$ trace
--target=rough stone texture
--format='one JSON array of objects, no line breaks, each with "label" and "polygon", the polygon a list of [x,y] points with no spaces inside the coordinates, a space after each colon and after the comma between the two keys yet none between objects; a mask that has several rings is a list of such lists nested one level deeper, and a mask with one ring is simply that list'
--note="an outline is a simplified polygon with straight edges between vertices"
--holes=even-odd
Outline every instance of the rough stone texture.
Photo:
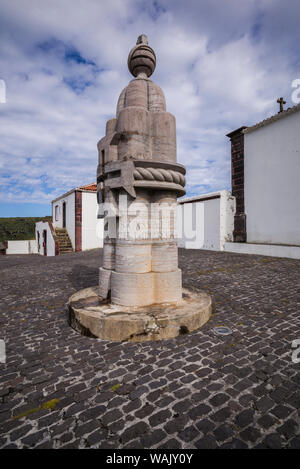
[{"label": "rough stone texture", "polygon": [[236,210],[234,218],[234,227],[233,236],[235,242],[246,242],[247,239],[246,219],[244,197],[244,135],[243,130],[247,128],[244,126],[226,135],[230,138],[231,144],[231,165],[232,187],[232,196],[234,196],[236,201]]},{"label": "rough stone texture", "polygon": [[[173,338],[197,330],[208,321],[211,314],[211,297],[204,293],[195,293],[187,290],[183,290],[183,299],[176,304],[170,303],[155,304],[147,307],[125,307],[99,300],[98,287],[94,287],[81,290],[73,295],[69,301],[70,323],[75,330],[89,336],[109,340],[141,342]],[[165,286],[162,278],[161,285]],[[139,283],[137,278],[135,284]]]},{"label": "rough stone texture", "polygon": [[75,191],[75,251],[77,252],[82,250],[82,192],[80,191]]},{"label": "rough stone texture", "polygon": [[[183,272],[183,286],[213,295],[214,315],[199,331],[169,340],[143,343],[127,343],[109,342],[82,336],[68,326],[66,301],[77,290],[97,284],[100,251],[94,250],[55,257],[32,255],[1,257],[0,296],[0,337],[5,338],[7,346],[7,365],[0,364],[0,448],[141,448],[246,448],[265,447],[300,448],[300,365],[291,362],[291,342],[299,337],[300,261],[220,252],[179,250],[179,266]],[[218,324],[232,327],[233,335],[225,337],[215,336],[212,328]],[[53,409],[43,408],[48,401],[53,401]],[[14,418],[25,412],[26,417]]]}]

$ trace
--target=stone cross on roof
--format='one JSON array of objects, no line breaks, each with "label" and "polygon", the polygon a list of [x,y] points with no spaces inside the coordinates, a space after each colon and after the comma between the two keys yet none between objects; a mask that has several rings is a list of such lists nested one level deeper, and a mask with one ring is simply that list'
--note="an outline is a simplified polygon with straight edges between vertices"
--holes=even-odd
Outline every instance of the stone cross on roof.
[{"label": "stone cross on roof", "polygon": [[283,105],[286,104],[286,101],[284,101],[283,97],[281,97],[277,99],[277,103],[280,104],[280,109],[279,113],[282,112],[283,112],[284,108],[283,110]]}]

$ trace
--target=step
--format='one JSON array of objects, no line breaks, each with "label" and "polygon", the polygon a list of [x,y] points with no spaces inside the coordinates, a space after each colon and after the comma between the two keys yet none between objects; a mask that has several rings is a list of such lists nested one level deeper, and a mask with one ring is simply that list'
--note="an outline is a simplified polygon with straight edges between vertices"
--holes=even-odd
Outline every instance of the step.
[{"label": "step", "polygon": [[55,228],[55,232],[58,243],[59,250],[59,254],[65,254],[73,252],[72,244],[66,228]]}]

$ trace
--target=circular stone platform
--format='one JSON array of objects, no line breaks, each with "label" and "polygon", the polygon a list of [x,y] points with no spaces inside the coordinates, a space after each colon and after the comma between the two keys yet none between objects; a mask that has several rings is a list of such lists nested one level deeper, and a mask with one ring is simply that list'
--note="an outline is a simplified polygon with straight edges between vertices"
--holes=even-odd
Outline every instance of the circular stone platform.
[{"label": "circular stone platform", "polygon": [[173,338],[199,329],[210,317],[212,309],[211,297],[204,292],[192,292],[183,288],[183,299],[177,303],[168,303],[156,304],[145,307],[125,307],[112,304],[98,296],[98,286],[81,290],[71,296],[68,303],[69,311],[69,320],[71,327],[82,334],[91,337],[100,338],[105,340],[118,341],[140,342]]}]

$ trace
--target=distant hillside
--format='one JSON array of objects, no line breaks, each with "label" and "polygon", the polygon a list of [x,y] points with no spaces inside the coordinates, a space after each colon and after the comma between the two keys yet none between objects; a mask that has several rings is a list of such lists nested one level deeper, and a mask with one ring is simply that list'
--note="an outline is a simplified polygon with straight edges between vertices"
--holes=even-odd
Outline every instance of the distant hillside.
[{"label": "distant hillside", "polygon": [[35,238],[35,223],[39,221],[51,221],[53,217],[47,216],[45,217],[24,217],[8,218],[0,218],[0,242],[4,242],[8,240],[27,240]]}]

